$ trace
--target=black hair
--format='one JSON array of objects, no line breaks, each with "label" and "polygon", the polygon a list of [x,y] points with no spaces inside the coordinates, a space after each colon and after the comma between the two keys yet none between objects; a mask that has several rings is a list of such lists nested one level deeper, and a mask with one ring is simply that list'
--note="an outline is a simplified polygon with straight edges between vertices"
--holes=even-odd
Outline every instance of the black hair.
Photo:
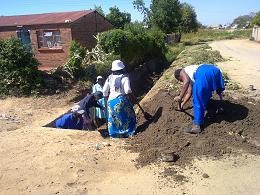
[{"label": "black hair", "polygon": [[92,94],[96,97],[98,98],[96,99],[100,99],[103,98],[103,93],[99,91],[96,92]]},{"label": "black hair", "polygon": [[176,69],[174,73],[175,78],[178,80],[179,80],[180,74],[180,72],[183,70],[181,69]]}]

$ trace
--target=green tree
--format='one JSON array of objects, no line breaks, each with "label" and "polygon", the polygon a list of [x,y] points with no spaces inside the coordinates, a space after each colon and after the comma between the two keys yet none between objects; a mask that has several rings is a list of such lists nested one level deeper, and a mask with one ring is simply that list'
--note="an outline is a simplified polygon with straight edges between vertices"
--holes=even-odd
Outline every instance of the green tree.
[{"label": "green tree", "polygon": [[184,4],[181,4],[181,11],[182,17],[181,15],[180,31],[180,35],[181,33],[185,33],[196,32],[198,30],[198,26],[199,26],[197,19],[197,15],[193,7],[190,5],[186,3],[182,3]]},{"label": "green tree", "polygon": [[179,1],[180,0],[152,0],[152,3],[150,7],[151,10],[149,14],[151,19],[151,23],[156,26],[160,28],[163,32],[167,33],[178,32],[181,21],[181,5]]},{"label": "green tree", "polygon": [[260,26],[260,12],[258,12],[255,16],[252,21],[252,24]]},{"label": "green tree", "polygon": [[144,1],[142,0],[134,0],[133,3],[134,8],[138,10],[143,16],[143,21],[147,26],[149,22],[149,16],[148,18],[149,14],[149,8],[146,7]]},{"label": "green tree", "polygon": [[109,11],[111,12],[107,14],[106,17],[115,27],[123,29],[124,25],[131,22],[131,14],[126,12],[120,12],[119,8],[115,6],[116,7],[110,7]]},{"label": "green tree", "polygon": [[234,20],[232,24],[232,25],[237,24],[238,26],[238,28],[247,27],[251,22],[253,18],[252,14],[248,15],[246,15],[240,16],[235,19]]},{"label": "green tree", "polygon": [[101,6],[96,6],[95,4],[94,10],[95,10],[100,14],[103,16],[105,16],[105,14]]}]

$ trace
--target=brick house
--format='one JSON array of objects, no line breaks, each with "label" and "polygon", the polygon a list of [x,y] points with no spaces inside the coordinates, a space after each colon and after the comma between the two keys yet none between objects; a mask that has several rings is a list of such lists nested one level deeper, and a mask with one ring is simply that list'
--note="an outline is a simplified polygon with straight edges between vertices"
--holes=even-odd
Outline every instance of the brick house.
[{"label": "brick house", "polygon": [[37,58],[41,64],[39,69],[44,70],[52,69],[65,63],[69,54],[69,47],[72,40],[80,42],[81,44],[90,49],[94,47],[96,43],[96,39],[92,36],[107,30],[113,28],[112,24],[96,11],[92,10],[83,10],[85,11],[64,12],[28,15],[12,16],[0,16],[0,38],[6,39],[12,36],[18,37],[23,43],[31,46]]}]

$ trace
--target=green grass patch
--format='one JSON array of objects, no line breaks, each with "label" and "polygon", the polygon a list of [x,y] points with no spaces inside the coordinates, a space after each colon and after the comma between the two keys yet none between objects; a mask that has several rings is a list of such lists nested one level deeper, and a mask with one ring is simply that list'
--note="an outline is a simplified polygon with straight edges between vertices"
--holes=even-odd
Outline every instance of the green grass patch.
[{"label": "green grass patch", "polygon": [[[225,61],[227,59],[224,59],[218,51],[212,50],[212,48],[207,44],[199,44],[201,45],[186,46],[185,50],[184,50],[178,55],[176,59],[172,64],[172,66],[179,67],[185,67],[189,65],[198,64],[212,64],[216,65],[217,62]],[[239,84],[233,80],[231,80],[229,76],[226,72],[222,72],[223,77],[225,82],[226,89],[232,90],[236,90],[241,88]],[[165,80],[170,80],[173,76],[166,74],[164,77]]]},{"label": "green grass patch", "polygon": [[200,29],[199,31],[195,33],[191,33],[185,34],[182,36],[182,42],[186,45],[192,45],[201,43],[206,42],[217,40],[234,39],[250,39],[251,37],[252,29],[234,30],[223,30],[205,29]]},{"label": "green grass patch", "polygon": [[186,49],[181,52],[177,58],[176,62],[174,62],[175,65],[177,63],[178,66],[182,66],[182,67],[193,64],[214,64],[225,60],[218,51],[212,50],[210,46],[207,44],[199,44],[201,45],[187,46]]},{"label": "green grass patch", "polygon": [[180,53],[185,49],[185,45],[181,43],[179,44],[170,44],[166,46],[166,50],[165,57],[168,62],[171,63],[175,60]]}]

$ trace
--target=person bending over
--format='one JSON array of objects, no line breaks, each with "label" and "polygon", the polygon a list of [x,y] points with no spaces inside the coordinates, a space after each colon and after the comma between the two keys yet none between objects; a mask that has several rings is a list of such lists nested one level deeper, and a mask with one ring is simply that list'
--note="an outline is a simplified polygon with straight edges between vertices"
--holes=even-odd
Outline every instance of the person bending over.
[{"label": "person bending over", "polygon": [[192,133],[197,134],[201,132],[201,126],[204,121],[204,115],[206,107],[214,91],[218,94],[219,100],[223,100],[222,92],[225,90],[223,77],[221,72],[219,68],[213,65],[207,64],[203,64],[199,65],[191,65],[184,68],[175,70],[174,77],[179,81],[183,83],[183,85],[180,94],[173,99],[178,102],[178,106],[180,110],[183,110],[184,105],[188,102],[191,96],[193,97],[193,101],[194,117],[193,124],[192,128],[186,128],[183,130],[187,133]]}]

